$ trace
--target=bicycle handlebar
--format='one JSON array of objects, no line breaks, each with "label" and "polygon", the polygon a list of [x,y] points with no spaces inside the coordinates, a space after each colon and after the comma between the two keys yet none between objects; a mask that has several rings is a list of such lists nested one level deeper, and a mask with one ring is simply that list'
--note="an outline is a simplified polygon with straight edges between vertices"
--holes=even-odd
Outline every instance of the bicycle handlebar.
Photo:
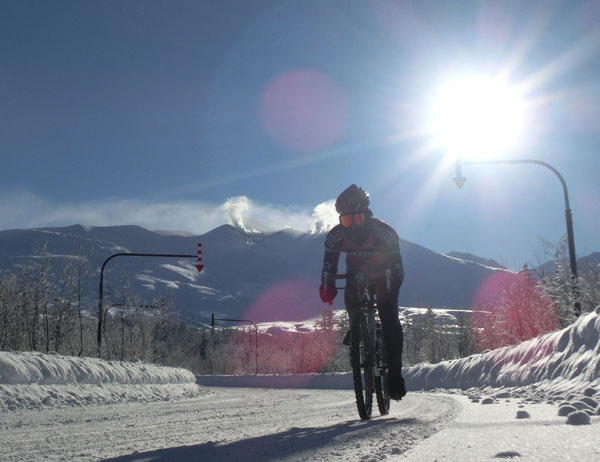
[{"label": "bicycle handlebar", "polygon": [[[391,288],[391,274],[390,270],[385,270],[385,280],[387,292],[390,292]],[[347,274],[343,273],[341,274],[337,274],[334,279],[336,280],[347,279]]]}]

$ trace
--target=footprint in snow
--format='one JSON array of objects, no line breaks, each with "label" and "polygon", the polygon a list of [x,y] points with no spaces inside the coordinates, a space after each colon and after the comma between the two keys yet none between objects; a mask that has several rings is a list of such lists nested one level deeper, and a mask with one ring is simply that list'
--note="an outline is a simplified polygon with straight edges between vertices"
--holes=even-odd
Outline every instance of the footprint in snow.
[{"label": "footprint in snow", "polygon": [[583,394],[588,397],[591,397],[595,395],[597,391],[595,388],[589,387],[584,390]]},{"label": "footprint in snow", "polygon": [[501,452],[495,455],[494,458],[512,458],[521,457],[521,454],[515,451],[504,451],[506,452]]},{"label": "footprint in snow", "polygon": [[568,415],[566,423],[570,425],[586,425],[590,424],[590,416],[586,413],[583,411],[578,411],[572,413]]},{"label": "footprint in snow", "polygon": [[564,404],[559,407],[558,414],[560,416],[567,416],[577,411],[577,409],[569,404]]}]

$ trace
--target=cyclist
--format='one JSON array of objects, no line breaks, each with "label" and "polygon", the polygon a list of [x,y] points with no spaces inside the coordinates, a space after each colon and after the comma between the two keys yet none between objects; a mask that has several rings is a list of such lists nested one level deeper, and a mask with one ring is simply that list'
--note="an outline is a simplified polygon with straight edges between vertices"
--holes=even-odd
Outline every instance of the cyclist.
[{"label": "cyclist", "polygon": [[[336,201],[336,209],[339,214],[340,223],[330,230],[325,241],[325,250],[321,283],[319,293],[322,300],[331,305],[337,293],[335,283],[340,253],[346,253],[346,271],[348,275],[344,296],[346,308],[352,323],[352,316],[359,304],[359,290],[355,275],[359,273],[375,283],[377,306],[384,334],[389,360],[389,379],[390,397],[395,400],[400,400],[406,393],[404,380],[401,374],[402,362],[403,334],[398,315],[398,300],[399,290],[404,278],[404,274],[398,236],[394,229],[379,219],[374,218],[369,206],[370,202],[368,193],[353,183],[340,194]],[[344,343],[349,344],[347,338]]]}]

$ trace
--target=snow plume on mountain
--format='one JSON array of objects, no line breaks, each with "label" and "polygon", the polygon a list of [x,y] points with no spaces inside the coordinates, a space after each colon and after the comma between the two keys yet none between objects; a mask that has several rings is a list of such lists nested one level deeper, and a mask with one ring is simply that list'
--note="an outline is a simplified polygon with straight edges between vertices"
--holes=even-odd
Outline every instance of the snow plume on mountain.
[{"label": "snow plume on mountain", "polygon": [[273,233],[279,230],[289,228],[313,234],[325,233],[338,222],[338,216],[335,210],[334,201],[325,202],[315,206],[311,214],[307,209],[298,207],[294,208],[277,206],[259,203],[252,201],[246,196],[230,197],[221,207],[223,214],[226,223],[238,228],[247,233]]},{"label": "snow plume on mountain", "polygon": [[[434,364],[415,366],[406,370],[405,378],[410,390],[427,390],[441,387],[464,389],[484,386],[517,388],[535,386],[536,391],[550,395],[567,392],[583,394],[589,388],[600,391],[600,306],[595,311],[582,316],[576,323],[562,330],[540,336],[516,345],[501,348],[461,359]],[[595,394],[600,401],[600,392],[590,392]]]},{"label": "snow plume on mountain", "polygon": [[[222,207],[224,211],[224,217],[227,223],[231,225],[239,228],[245,232],[251,233],[255,233],[267,231],[267,228],[261,226],[260,229],[253,227],[247,227],[244,221],[250,209],[250,202],[248,198],[244,196],[230,198],[224,203]],[[253,222],[259,224],[254,219]]]},{"label": "snow plume on mountain", "polygon": [[139,402],[180,399],[198,396],[208,392],[195,384],[195,376],[188,370],[135,362],[106,361],[92,358],[82,358],[27,352],[14,353],[10,352],[0,352],[0,411],[8,411],[46,407],[54,407],[111,404],[134,401]]},{"label": "snow plume on mountain", "polygon": [[314,219],[308,231],[313,234],[325,233],[335,226],[339,220],[339,216],[335,208],[335,200],[329,200],[331,201],[324,202],[316,206],[313,211],[312,216]]},{"label": "snow plume on mountain", "polygon": [[[270,203],[254,201],[245,196],[230,197],[223,203],[195,200],[147,201],[111,197],[107,199],[94,201],[57,203],[29,192],[15,194],[0,194],[0,212],[5,227],[32,228],[47,226],[61,226],[67,223],[83,223],[90,225],[99,223],[114,226],[119,226],[134,223],[149,229],[157,229],[164,233],[174,229],[189,233],[200,234],[224,224],[230,224],[248,232],[271,232],[289,227],[304,232],[311,232],[312,229],[325,231],[338,221],[322,221],[321,213],[313,211],[323,209],[322,205],[318,205],[314,210],[310,207],[302,206],[289,207]],[[20,206],[14,207],[17,202]]]}]

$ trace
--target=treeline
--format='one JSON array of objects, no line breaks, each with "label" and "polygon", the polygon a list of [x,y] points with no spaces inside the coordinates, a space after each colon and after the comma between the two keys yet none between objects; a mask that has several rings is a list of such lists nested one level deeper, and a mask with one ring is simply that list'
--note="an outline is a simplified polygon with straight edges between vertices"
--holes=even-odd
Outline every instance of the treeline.
[{"label": "treeline", "polygon": [[406,364],[416,364],[422,362],[434,362],[463,357],[476,353],[518,343],[570,325],[577,319],[579,309],[582,315],[600,306],[600,264],[595,261],[579,265],[577,281],[573,280],[570,267],[566,243],[564,238],[557,246],[543,241],[538,252],[538,270],[532,270],[526,265],[517,273],[498,271],[484,282],[477,291],[470,311],[452,313],[456,321],[442,323],[431,309],[407,318],[405,329],[404,356]]},{"label": "treeline", "polygon": [[315,329],[307,332],[285,332],[281,331],[273,333],[261,331],[257,333],[253,327],[233,328],[218,328],[201,331],[194,340],[185,343],[186,352],[177,354],[178,358],[183,358],[183,363],[176,360],[178,365],[185,367],[200,375],[223,374],[289,374],[349,371],[349,360],[347,348],[342,343],[347,317],[342,320],[334,320],[331,310],[325,310],[316,324]]},{"label": "treeline", "polygon": [[[97,332],[97,301],[85,300],[84,295],[95,274],[90,267],[88,258],[80,252],[78,256],[58,257],[50,256],[44,243],[34,257],[17,265],[15,271],[4,271],[0,273],[0,350],[54,352],[67,355],[92,357],[98,355]],[[134,358],[155,362],[165,354],[161,350],[169,333],[173,308],[172,304],[164,300],[150,300],[144,302],[130,290],[126,281],[122,281],[111,302],[111,307],[105,311],[101,356],[110,359],[130,360]]]},{"label": "treeline", "polygon": [[55,352],[66,355],[96,357],[129,361],[138,360],[173,366],[186,367],[198,374],[281,373],[297,373],[346,370],[348,362],[347,353],[341,346],[341,326],[331,312],[324,312],[314,331],[304,333],[294,332],[266,333],[240,328],[210,328],[206,326],[195,326],[177,319],[175,305],[167,299],[144,300],[133,292],[126,278],[106,291],[101,336],[101,349],[98,353],[98,336],[97,300],[85,300],[84,293],[97,276],[90,267],[86,256],[68,257],[52,257],[45,245],[37,251],[36,257],[17,265],[14,271],[0,272],[0,351],[26,351]]},{"label": "treeline", "polygon": [[419,312],[410,314],[403,322],[404,332],[403,365],[409,366],[425,362],[432,363],[465,357],[477,352],[478,350],[471,327],[471,313],[467,311],[453,311],[452,315],[442,316],[430,307]]},{"label": "treeline", "polygon": [[[341,342],[348,328],[348,316],[335,318],[330,310],[324,310],[314,330],[308,332],[260,331],[245,327],[221,327],[196,326],[177,320],[176,307],[167,299],[144,300],[134,293],[124,278],[110,293],[105,302],[100,356],[107,359],[138,360],[188,368],[197,374],[224,374],[340,372],[349,370],[348,349]],[[557,246],[546,245],[545,251],[551,253],[553,264],[538,275],[527,268],[518,273],[500,272],[482,285],[474,301],[473,311],[454,311],[444,317],[430,307],[403,313],[405,366],[426,362],[434,363],[520,342],[534,336],[566,326],[575,319],[575,301],[579,300],[584,313],[600,305],[600,272],[598,266],[580,267],[577,285],[573,286],[565,246],[562,242]],[[97,301],[84,300],[83,294],[90,283],[96,283],[97,274],[91,269],[85,256],[58,259],[50,258],[44,245],[35,257],[21,264],[13,271],[0,272],[0,350],[55,352],[68,355],[97,357]]]},{"label": "treeline", "polygon": [[[578,277],[576,281],[572,279],[566,238],[564,238],[556,245],[545,241],[541,242],[537,257],[539,269],[534,272],[528,270],[535,278],[554,306],[561,326],[565,327],[573,323],[576,319],[575,306],[578,301],[582,312],[590,312],[600,305],[600,262],[593,259],[578,266]],[[552,262],[544,266],[540,262]]]},{"label": "treeline", "polygon": [[83,299],[84,290],[90,279],[90,272],[87,261],[84,257],[67,258],[57,267],[52,264],[44,244],[35,258],[17,266],[17,271],[0,273],[0,350],[25,351],[59,351],[78,356],[89,354],[90,326]]}]

